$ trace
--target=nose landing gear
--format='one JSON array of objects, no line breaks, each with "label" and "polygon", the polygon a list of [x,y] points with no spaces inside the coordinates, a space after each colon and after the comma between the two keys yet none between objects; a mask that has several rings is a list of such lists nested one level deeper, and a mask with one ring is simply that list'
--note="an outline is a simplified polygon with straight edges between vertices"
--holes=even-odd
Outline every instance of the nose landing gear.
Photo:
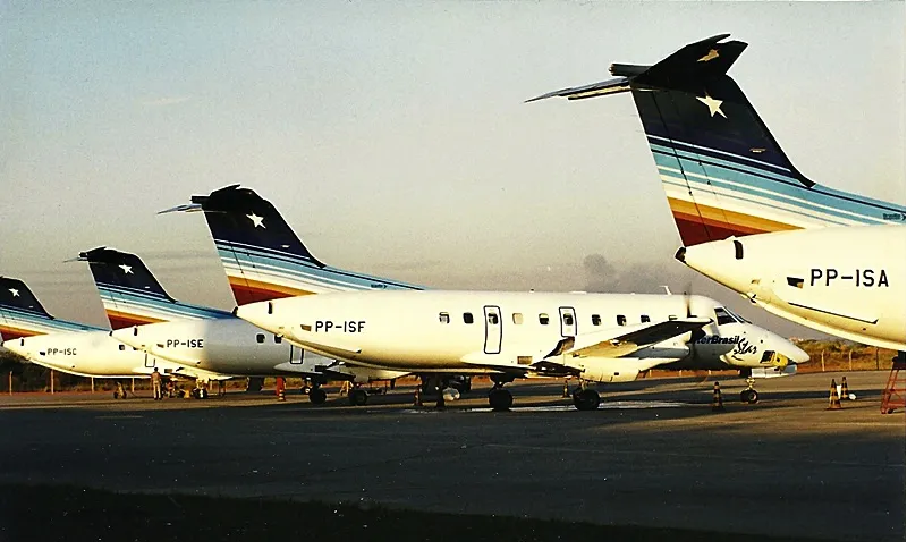
[{"label": "nose landing gear", "polygon": [[576,388],[573,394],[573,400],[577,410],[584,411],[591,411],[596,410],[599,406],[601,401],[599,393],[595,389],[586,388],[583,381],[580,386]]},{"label": "nose landing gear", "polygon": [[750,375],[746,379],[747,388],[740,392],[740,401],[745,404],[756,404],[758,400],[758,394],[754,387],[755,379]]}]

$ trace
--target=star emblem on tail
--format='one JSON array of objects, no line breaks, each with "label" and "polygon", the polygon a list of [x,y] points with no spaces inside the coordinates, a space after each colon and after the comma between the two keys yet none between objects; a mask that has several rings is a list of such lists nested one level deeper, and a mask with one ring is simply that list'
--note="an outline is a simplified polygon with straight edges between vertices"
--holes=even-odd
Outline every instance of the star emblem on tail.
[{"label": "star emblem on tail", "polygon": [[252,222],[254,228],[260,227],[266,229],[263,223],[264,218],[258,216],[254,213],[246,215]]},{"label": "star emblem on tail", "polygon": [[719,114],[721,116],[726,119],[727,117],[721,109],[721,106],[723,102],[722,100],[717,100],[712,97],[706,93],[704,97],[696,97],[697,100],[708,106],[710,113],[711,117],[714,117],[715,114]]}]

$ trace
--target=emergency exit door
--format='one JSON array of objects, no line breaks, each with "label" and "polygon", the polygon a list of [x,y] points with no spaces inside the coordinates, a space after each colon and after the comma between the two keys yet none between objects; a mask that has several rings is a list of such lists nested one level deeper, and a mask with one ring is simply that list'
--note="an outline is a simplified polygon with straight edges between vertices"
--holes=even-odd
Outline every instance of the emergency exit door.
[{"label": "emergency exit door", "polygon": [[501,312],[499,306],[484,306],[485,337],[484,346],[484,354],[498,354],[501,352],[502,332]]},{"label": "emergency exit door", "polygon": [[577,334],[577,326],[575,310],[573,307],[560,307],[561,337],[565,338],[570,337],[575,337]]},{"label": "emergency exit door", "polygon": [[144,359],[144,366],[149,368],[155,366],[155,359],[152,355],[151,357],[147,352],[145,352]]}]

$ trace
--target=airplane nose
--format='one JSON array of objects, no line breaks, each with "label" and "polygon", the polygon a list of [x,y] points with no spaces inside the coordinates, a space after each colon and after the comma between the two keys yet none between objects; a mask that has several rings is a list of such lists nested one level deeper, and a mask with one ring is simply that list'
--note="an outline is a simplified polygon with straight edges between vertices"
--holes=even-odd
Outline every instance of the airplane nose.
[{"label": "airplane nose", "polygon": [[809,361],[809,355],[803,350],[797,346],[793,345],[788,356],[792,362],[799,364],[800,363],[805,363]]}]

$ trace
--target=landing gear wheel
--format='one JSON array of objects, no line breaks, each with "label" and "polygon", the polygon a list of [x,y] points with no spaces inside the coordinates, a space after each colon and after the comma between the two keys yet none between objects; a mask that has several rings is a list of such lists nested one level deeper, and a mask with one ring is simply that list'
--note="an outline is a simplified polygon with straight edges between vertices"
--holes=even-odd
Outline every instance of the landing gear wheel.
[{"label": "landing gear wheel", "polygon": [[596,390],[590,389],[579,389],[573,394],[574,403],[577,409],[581,411],[589,411],[596,410],[599,406],[601,401],[600,396]]},{"label": "landing gear wheel", "polygon": [[315,387],[310,390],[309,394],[310,402],[316,405],[320,405],[325,403],[327,395],[325,391],[319,387]]},{"label": "landing gear wheel", "polygon": [[507,390],[503,388],[492,388],[489,393],[489,403],[493,411],[499,412],[502,411],[508,411],[512,405],[513,401],[511,393]]},{"label": "landing gear wheel", "polygon": [[742,403],[749,404],[756,404],[758,400],[758,395],[756,390],[752,388],[748,388],[740,391],[740,399]]},{"label": "landing gear wheel", "polygon": [[367,394],[365,390],[360,388],[356,388],[349,391],[349,404],[353,406],[364,406],[367,402]]}]

